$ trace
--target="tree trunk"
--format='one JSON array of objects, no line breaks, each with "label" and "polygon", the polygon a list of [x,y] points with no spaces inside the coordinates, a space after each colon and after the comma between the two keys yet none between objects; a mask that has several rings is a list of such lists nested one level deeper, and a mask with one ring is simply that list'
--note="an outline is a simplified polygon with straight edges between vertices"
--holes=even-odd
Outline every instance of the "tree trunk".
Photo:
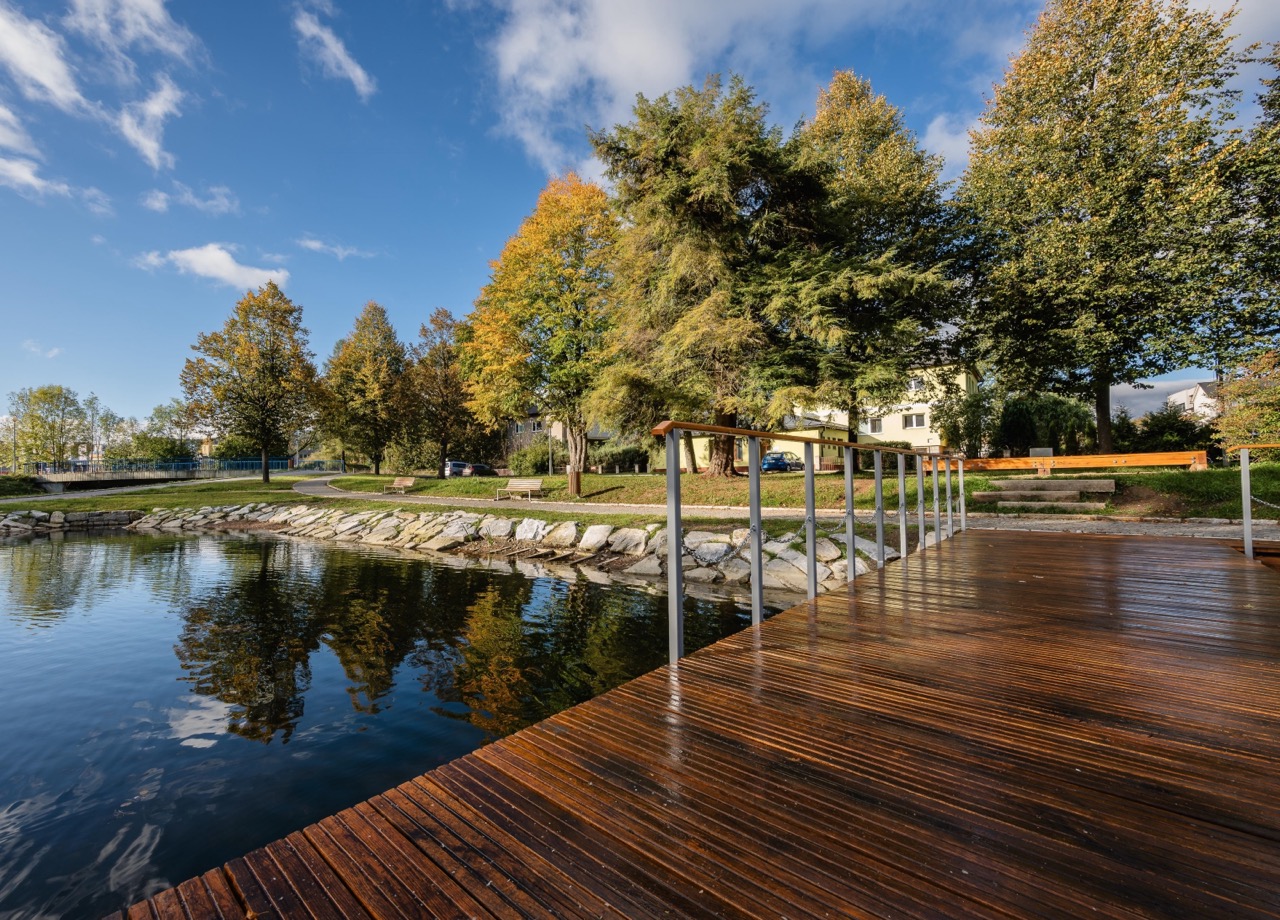
[{"label": "tree trunk", "polygon": [[[847,410],[848,432],[848,440],[855,443],[859,441],[858,433],[859,429],[859,410],[857,404],[855,403],[848,406]],[[856,449],[851,452],[852,460],[852,471],[856,472],[860,471],[861,453]]]},{"label": "tree trunk", "polygon": [[[717,435],[712,437],[709,461],[705,476],[738,476],[734,462],[735,437],[731,435]],[[736,413],[727,413],[716,411],[713,424],[720,427],[736,427],[737,420]]]},{"label": "tree trunk", "polygon": [[1097,379],[1095,383],[1095,407],[1097,434],[1098,452],[1102,454],[1109,454],[1113,452],[1110,383],[1105,379]]},{"label": "tree trunk", "polygon": [[578,473],[579,477],[569,476],[570,489],[569,493],[571,497],[578,497],[581,493],[580,487],[580,474],[586,469],[588,444],[586,429],[580,420],[566,425],[566,438],[568,453],[568,461],[567,474]]},{"label": "tree trunk", "polygon": [[267,446],[263,446],[261,450],[261,481],[268,484],[270,480],[269,459],[269,454]]},{"label": "tree trunk", "polygon": [[685,468],[687,472],[694,474],[699,473],[693,440],[692,433],[686,430],[682,433],[682,437],[685,454]]},{"label": "tree trunk", "polygon": [[437,476],[440,480],[444,478],[445,465],[448,455],[448,443],[442,441],[439,446],[440,450],[437,467]]},{"label": "tree trunk", "polygon": [[375,453],[373,457],[374,470],[373,471],[375,476],[380,475],[380,466],[382,458],[381,454]]}]

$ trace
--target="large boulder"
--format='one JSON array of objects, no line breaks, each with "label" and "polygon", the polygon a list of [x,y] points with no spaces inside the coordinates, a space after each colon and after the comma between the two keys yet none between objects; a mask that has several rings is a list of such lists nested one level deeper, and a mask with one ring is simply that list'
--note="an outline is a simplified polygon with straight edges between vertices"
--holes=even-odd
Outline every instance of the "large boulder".
[{"label": "large boulder", "polygon": [[579,549],[585,552],[597,552],[607,545],[609,537],[613,532],[613,526],[605,524],[596,524],[587,527],[578,545]]},{"label": "large boulder", "polygon": [[614,552],[627,555],[643,555],[646,551],[648,536],[645,530],[637,528],[620,528],[609,539],[609,547]]},{"label": "large boulder", "polygon": [[549,523],[534,519],[523,519],[516,528],[515,539],[524,542],[538,542],[552,529]]},{"label": "large boulder", "polygon": [[541,545],[554,548],[568,548],[574,545],[578,537],[578,523],[571,521],[566,521],[555,525],[541,540]]}]

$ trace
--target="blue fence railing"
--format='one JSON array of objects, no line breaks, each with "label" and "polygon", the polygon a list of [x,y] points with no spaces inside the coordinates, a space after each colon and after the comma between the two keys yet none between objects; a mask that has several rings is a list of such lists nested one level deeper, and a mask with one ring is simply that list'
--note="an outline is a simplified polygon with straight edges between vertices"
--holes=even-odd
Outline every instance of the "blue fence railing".
[{"label": "blue fence railing", "polygon": [[[212,474],[223,472],[255,472],[261,469],[261,459],[246,459],[224,460],[201,458],[188,460],[167,462],[131,459],[108,461],[96,461],[76,460],[64,462],[39,462],[23,464],[23,471],[30,475],[67,474],[125,474],[139,472],[205,473]],[[345,472],[342,460],[309,460],[295,464],[288,458],[269,458],[268,469],[273,472],[294,471],[324,471]]]}]

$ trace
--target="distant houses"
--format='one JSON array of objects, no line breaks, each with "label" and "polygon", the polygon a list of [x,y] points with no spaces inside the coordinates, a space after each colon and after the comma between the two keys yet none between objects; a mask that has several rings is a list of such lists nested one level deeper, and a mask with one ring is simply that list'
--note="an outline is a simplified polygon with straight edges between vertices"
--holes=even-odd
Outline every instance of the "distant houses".
[{"label": "distant houses", "polygon": [[1167,399],[1167,403],[1178,407],[1186,413],[1194,415],[1204,420],[1216,419],[1220,413],[1216,381],[1196,382],[1190,387],[1170,394]]}]

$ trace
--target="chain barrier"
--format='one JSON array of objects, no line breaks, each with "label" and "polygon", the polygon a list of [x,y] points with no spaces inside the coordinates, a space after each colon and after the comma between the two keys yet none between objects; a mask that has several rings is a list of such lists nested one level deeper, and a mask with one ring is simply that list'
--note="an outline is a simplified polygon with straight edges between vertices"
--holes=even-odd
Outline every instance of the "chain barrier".
[{"label": "chain barrier", "polygon": [[1276,510],[1280,510],[1280,505],[1272,503],[1251,495],[1250,498],[1255,503],[1261,504],[1269,508]]}]

